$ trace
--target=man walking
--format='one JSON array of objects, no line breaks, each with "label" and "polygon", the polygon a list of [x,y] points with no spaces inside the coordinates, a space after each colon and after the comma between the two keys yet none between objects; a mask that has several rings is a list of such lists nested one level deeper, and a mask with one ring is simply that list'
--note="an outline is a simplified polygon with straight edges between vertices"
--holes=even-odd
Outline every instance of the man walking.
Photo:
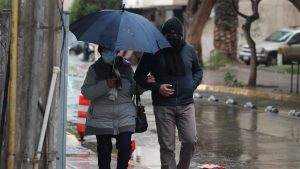
[{"label": "man walking", "polygon": [[[193,92],[202,80],[202,70],[199,64],[198,58],[195,51],[192,46],[186,43],[183,38],[183,26],[179,19],[172,17],[162,26],[162,32],[173,47],[161,50],[154,55],[145,53],[138,66],[134,77],[138,84],[144,88],[152,91],[152,98],[156,123],[159,145],[160,143],[160,149],[161,169],[188,169],[195,147],[197,140],[197,135],[195,117],[195,110],[193,102]],[[181,143],[180,158],[176,167],[175,154],[175,136],[176,128],[177,127],[179,136]]]}]

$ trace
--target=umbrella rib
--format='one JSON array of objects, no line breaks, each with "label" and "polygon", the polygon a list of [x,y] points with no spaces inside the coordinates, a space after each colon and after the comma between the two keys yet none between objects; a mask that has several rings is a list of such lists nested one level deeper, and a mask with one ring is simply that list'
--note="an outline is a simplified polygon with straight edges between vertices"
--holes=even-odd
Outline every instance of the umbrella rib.
[{"label": "umbrella rib", "polygon": [[[114,44],[113,48],[114,47],[115,49],[115,43],[117,39],[119,31],[115,37],[113,45]],[[104,30],[107,29],[111,29],[108,27],[112,25],[111,24],[107,24],[104,29]],[[119,18],[117,17],[115,17],[115,18],[111,20],[112,21],[108,23],[115,23],[113,22]],[[118,23],[119,25],[120,28],[120,22]],[[100,38],[99,36],[98,38]],[[122,14],[121,13],[121,15],[122,15]]]},{"label": "umbrella rib", "polygon": [[[136,24],[137,23],[142,26],[140,27],[146,32],[147,32],[145,28],[144,29],[144,25],[139,22],[137,22],[137,18],[135,17],[131,17],[134,18],[136,20]],[[150,38],[149,40],[150,36],[144,36],[144,38],[146,38],[149,44],[149,42],[151,42]],[[147,23],[147,19],[145,18],[144,18],[141,16],[139,16],[143,18],[141,19],[145,19],[146,21]],[[148,24],[153,24],[151,22]],[[154,45],[152,44],[151,44],[152,46]],[[153,53],[153,51],[150,52]],[[152,30],[152,29],[151,28],[151,30]],[[151,37],[152,37],[152,36],[151,35]]]}]

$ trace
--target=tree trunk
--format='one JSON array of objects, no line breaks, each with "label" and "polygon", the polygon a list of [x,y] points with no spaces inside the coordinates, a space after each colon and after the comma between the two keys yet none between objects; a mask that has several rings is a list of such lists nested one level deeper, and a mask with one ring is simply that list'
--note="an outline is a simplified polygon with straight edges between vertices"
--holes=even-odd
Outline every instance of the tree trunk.
[{"label": "tree trunk", "polygon": [[297,9],[299,13],[300,11],[300,0],[289,0]]},{"label": "tree trunk", "polygon": [[[199,57],[200,64],[203,64],[202,57],[202,48],[201,43],[202,33],[206,23],[209,18],[210,14],[215,3],[215,0],[203,0],[201,3],[200,7],[199,7],[194,15],[190,21],[187,21],[190,23],[188,29],[186,36],[186,40],[193,45]],[[187,7],[190,11],[186,13],[193,13],[191,10],[191,8],[192,10],[194,6],[189,6]],[[196,2],[194,2],[189,2],[189,4],[192,4]]]},{"label": "tree trunk", "polygon": [[[29,158],[33,160],[38,142],[41,128],[40,126],[42,119],[42,114],[39,110],[38,105],[38,101],[39,97],[42,97],[42,90],[45,90],[45,86],[42,86],[41,74],[45,75],[43,71],[44,66],[41,66],[43,58],[44,60],[43,53],[43,41],[44,39],[43,30],[36,25],[42,25],[42,27],[45,23],[44,12],[45,0],[34,1],[34,18],[35,22],[32,28],[34,30],[33,39],[33,52],[31,56],[30,55],[31,65],[29,68],[30,75],[28,99],[28,105],[26,121],[27,121],[24,139],[25,148],[24,150]],[[25,162],[23,166],[25,168],[32,168],[32,162]]]},{"label": "tree trunk", "polygon": [[249,46],[251,55],[250,72],[249,80],[248,81],[248,85],[251,86],[256,86],[257,68],[257,64],[256,49],[256,45],[250,34],[251,26],[252,23],[251,22],[247,22],[242,26],[243,32],[244,30],[246,40]]},{"label": "tree trunk", "polygon": [[256,52],[255,43],[251,36],[251,26],[254,21],[258,19],[259,19],[258,7],[261,0],[251,0],[251,7],[253,14],[249,16],[248,16],[244,14],[239,11],[237,6],[235,2],[235,0],[232,0],[232,4],[233,8],[237,13],[237,14],[245,19],[245,23],[242,26],[243,31],[244,31],[247,43],[248,43],[251,55],[251,59],[250,63],[251,63],[250,69],[251,67],[250,74],[248,82],[248,85],[253,87],[256,86],[257,72],[257,61]]},{"label": "tree trunk", "polygon": [[[57,30],[62,29],[59,25],[59,16],[56,5],[56,1],[49,0],[36,0],[34,1],[22,1],[20,9],[20,21],[18,53],[18,58],[17,101],[17,145],[16,168],[32,168],[40,134],[44,113],[39,108],[38,101],[41,97],[43,103],[42,107],[45,109],[51,79],[52,71],[54,63],[60,63],[56,52],[58,43],[54,40],[53,42],[54,36],[59,36]],[[49,161],[51,161],[56,158],[46,159],[48,154],[43,152],[45,152],[45,148],[43,148],[40,164],[40,168],[46,168]],[[54,133],[49,140],[51,140],[49,152],[55,155],[55,144],[52,140],[56,139]],[[46,15],[47,11],[44,9],[49,7],[52,4],[48,12],[52,14]],[[51,111],[56,110],[51,107]],[[52,20],[55,24],[51,24]],[[55,96],[53,100],[57,99]],[[50,131],[54,130],[52,127]],[[49,3],[46,5],[46,1]]]},{"label": "tree trunk", "polygon": [[[238,22],[237,13],[233,10],[232,5],[232,1],[230,0],[217,0],[214,8],[215,10],[215,18],[214,39],[214,45],[216,52],[223,56],[232,60],[236,60],[237,52],[237,32]],[[238,0],[235,0],[236,5],[238,4]]]}]

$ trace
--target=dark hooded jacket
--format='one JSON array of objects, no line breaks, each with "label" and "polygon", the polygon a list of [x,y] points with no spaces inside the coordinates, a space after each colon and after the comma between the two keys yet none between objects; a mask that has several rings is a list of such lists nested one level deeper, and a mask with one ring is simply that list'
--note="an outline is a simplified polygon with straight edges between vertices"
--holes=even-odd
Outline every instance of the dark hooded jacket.
[{"label": "dark hooded jacket", "polygon": [[[158,106],[170,106],[185,105],[193,103],[193,93],[196,88],[202,80],[202,70],[199,64],[198,58],[196,54],[194,49],[189,44],[185,44],[185,45],[181,51],[181,55],[184,63],[185,75],[181,76],[171,75],[166,74],[165,71],[166,62],[162,55],[162,52],[159,52],[154,55],[148,53],[144,54],[135,72],[134,78],[138,84],[142,86],[145,89],[152,91],[152,95],[153,105]],[[163,96],[159,93],[159,89],[161,84],[171,84],[175,90],[174,94],[168,97]],[[149,73],[155,77],[156,83],[146,83],[147,77]]]},{"label": "dark hooded jacket", "polygon": [[[175,47],[171,49],[165,49],[161,50],[155,54],[145,53],[142,58],[135,72],[134,78],[138,84],[142,86],[145,89],[152,91],[152,95],[153,105],[158,106],[170,106],[185,105],[193,103],[193,93],[196,88],[202,80],[202,70],[199,64],[198,58],[196,53],[193,47],[185,42],[183,41],[178,45],[180,45],[179,49]],[[163,26],[162,31],[163,34],[174,33],[181,35],[183,34],[182,24],[178,19],[173,17],[166,22]],[[168,97],[163,96],[159,93],[159,89],[161,84],[171,84],[173,89],[175,90],[174,94]],[[156,83],[147,83],[147,75],[150,73],[155,77]],[[172,65],[178,63],[177,67]],[[172,56],[175,59],[172,62]],[[177,49],[177,53],[174,53]],[[173,70],[179,70],[176,72]]]}]

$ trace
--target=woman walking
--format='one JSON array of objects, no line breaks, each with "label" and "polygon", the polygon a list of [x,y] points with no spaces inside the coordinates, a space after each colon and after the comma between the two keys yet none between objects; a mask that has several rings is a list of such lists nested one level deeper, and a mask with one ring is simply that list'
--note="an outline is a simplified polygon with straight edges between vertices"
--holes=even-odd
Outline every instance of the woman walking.
[{"label": "woman walking", "polygon": [[116,147],[118,150],[117,169],[127,169],[130,157],[131,143],[131,137],[135,130],[135,123],[136,111],[135,106],[132,100],[132,96],[135,88],[135,84],[133,78],[133,71],[129,62],[118,56],[116,51],[99,46],[98,50],[101,56],[95,63],[90,66],[83,85],[81,89],[82,94],[88,99],[91,100],[86,123],[86,135],[96,135],[97,140],[98,162],[99,169],[110,169],[112,146],[111,138],[116,138]]}]

